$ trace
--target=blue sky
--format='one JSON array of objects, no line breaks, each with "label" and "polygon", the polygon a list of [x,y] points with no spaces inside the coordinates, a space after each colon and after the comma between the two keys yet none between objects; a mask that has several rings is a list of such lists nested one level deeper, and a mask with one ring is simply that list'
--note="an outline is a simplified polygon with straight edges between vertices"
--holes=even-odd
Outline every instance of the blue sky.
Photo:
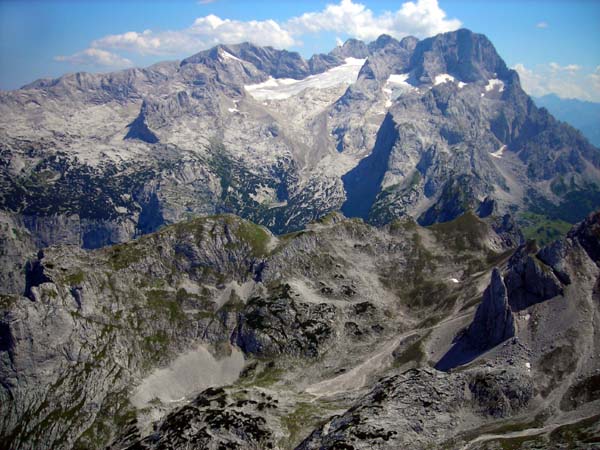
[{"label": "blue sky", "polygon": [[234,0],[126,1],[12,1],[0,0],[0,89],[13,89],[39,78],[59,76],[64,73],[78,71],[107,72],[133,66],[145,66],[161,60],[180,59],[219,42],[232,43],[244,40],[298,51],[306,57],[317,52],[329,52],[339,40],[355,37],[368,41],[384,31],[399,38],[411,33],[421,38],[460,27],[465,27],[488,35],[508,65],[519,70],[525,90],[535,95],[555,93],[563,97],[600,101],[600,1],[533,0],[509,1],[457,0],[370,1],[366,0],[304,1],[238,1]]}]

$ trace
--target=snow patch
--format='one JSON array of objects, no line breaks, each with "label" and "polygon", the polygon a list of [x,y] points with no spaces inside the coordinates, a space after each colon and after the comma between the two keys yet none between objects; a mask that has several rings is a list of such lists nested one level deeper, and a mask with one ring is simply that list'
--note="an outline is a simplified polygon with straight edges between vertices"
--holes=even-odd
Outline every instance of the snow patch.
[{"label": "snow patch", "polygon": [[228,108],[228,111],[231,113],[235,113],[240,111],[236,108]]},{"label": "snow patch", "polygon": [[489,92],[493,90],[497,87],[499,92],[503,92],[504,88],[504,82],[498,79],[490,79],[485,87],[485,92]]},{"label": "snow patch", "polygon": [[436,75],[434,81],[434,85],[438,85],[449,81],[451,82],[456,81],[454,77],[448,74],[438,74],[440,75]]},{"label": "snow patch", "polygon": [[407,82],[409,76],[408,72],[404,74],[391,74],[386,82],[394,84],[406,85],[411,88],[413,87]]},{"label": "snow patch", "polygon": [[275,189],[267,186],[259,185],[256,190],[256,193],[249,193],[250,198],[256,202],[261,204],[266,203],[271,203],[277,201],[276,193]]},{"label": "snow patch", "polygon": [[385,84],[382,90],[386,98],[385,107],[386,109],[392,106],[394,100],[396,100],[404,94],[416,90],[416,88],[409,83],[408,84],[409,73],[404,74],[391,74]]},{"label": "snow patch", "polygon": [[460,283],[460,281],[459,280],[455,278],[451,278],[450,281],[456,284]]},{"label": "snow patch", "polygon": [[506,150],[506,145],[504,145],[501,147],[496,152],[490,153],[491,156],[499,159],[502,158],[505,148]]},{"label": "snow patch", "polygon": [[345,63],[320,74],[312,75],[301,80],[297,80],[288,78],[275,78],[271,77],[263,83],[244,86],[245,90],[256,100],[282,100],[296,95],[309,88],[318,89],[323,89],[328,88],[342,84],[350,84],[356,81],[358,74],[366,59],[346,58]]},{"label": "snow patch", "polygon": [[236,61],[240,62],[244,62],[243,61],[230,53],[223,49],[219,49],[219,56],[220,56],[222,60],[227,60],[227,59]]},{"label": "snow patch", "polygon": [[461,89],[468,84],[461,81],[459,81],[458,84],[458,88]]}]

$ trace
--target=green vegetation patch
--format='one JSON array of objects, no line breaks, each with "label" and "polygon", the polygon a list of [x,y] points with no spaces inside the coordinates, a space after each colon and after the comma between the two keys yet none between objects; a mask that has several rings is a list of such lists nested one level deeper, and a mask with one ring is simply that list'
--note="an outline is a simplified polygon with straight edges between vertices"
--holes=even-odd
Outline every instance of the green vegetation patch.
[{"label": "green vegetation patch", "polygon": [[19,296],[16,295],[0,294],[0,309],[10,309],[12,305],[16,303],[18,300]]},{"label": "green vegetation patch", "polygon": [[267,250],[270,237],[263,227],[257,225],[246,221],[240,221],[237,231],[238,237],[249,245],[252,251],[253,256],[258,257],[265,257],[269,251]]},{"label": "green vegetation patch", "polygon": [[115,270],[120,270],[128,267],[142,259],[143,255],[142,249],[139,247],[138,242],[131,242],[133,243],[119,244],[109,248],[109,265]]},{"label": "green vegetation patch", "polygon": [[284,448],[293,448],[298,445],[303,437],[303,432],[308,430],[315,424],[323,419],[322,411],[317,402],[298,402],[293,412],[286,416],[282,417],[281,421],[283,426],[289,433],[286,439],[285,439],[279,444]]},{"label": "green vegetation patch", "polygon": [[165,316],[172,322],[177,322],[185,319],[185,315],[180,304],[176,301],[176,292],[155,289],[146,291],[145,295],[146,295],[148,306],[154,311],[157,316]]},{"label": "green vegetation patch", "polygon": [[85,278],[85,274],[82,270],[78,270],[75,272],[70,274],[65,277],[65,282],[70,285],[77,285],[81,284],[84,280]]},{"label": "green vegetation patch", "polygon": [[405,364],[410,362],[414,362],[418,364],[426,359],[426,355],[423,346],[425,339],[430,335],[431,331],[430,331],[422,337],[418,338],[411,344],[400,354],[394,358],[393,366],[396,368],[400,368]]},{"label": "green vegetation patch", "polygon": [[429,228],[437,235],[441,242],[451,246],[457,251],[462,252],[469,250],[478,250],[485,249],[485,245],[484,241],[488,232],[488,225],[477,217],[475,213],[471,211],[467,211],[466,213],[449,222],[439,223],[430,226]]},{"label": "green vegetation patch", "polygon": [[77,440],[72,447],[76,450],[81,450],[93,448],[103,448],[108,444],[115,430],[119,431],[124,429],[128,425],[136,421],[136,410],[129,401],[127,390],[119,392],[109,393],[104,400],[98,413],[93,423]]},{"label": "green vegetation patch", "polygon": [[535,240],[541,247],[565,236],[571,228],[572,224],[563,220],[557,219],[553,219],[545,215],[528,212],[523,214],[519,217],[522,224],[522,230],[526,239],[531,240]]}]

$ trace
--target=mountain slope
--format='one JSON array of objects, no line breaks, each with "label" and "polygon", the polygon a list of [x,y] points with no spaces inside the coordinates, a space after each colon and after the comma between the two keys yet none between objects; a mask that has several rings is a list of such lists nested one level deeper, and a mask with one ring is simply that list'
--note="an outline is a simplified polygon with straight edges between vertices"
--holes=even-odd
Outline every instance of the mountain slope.
[{"label": "mountain slope", "polygon": [[[70,246],[50,248],[29,261],[25,275],[25,295],[3,295],[0,326],[1,436],[9,448],[167,448],[186,446],[248,448],[397,448],[408,442],[415,448],[476,443],[510,430],[540,429],[539,436],[596,414],[599,400],[594,385],[598,369],[596,328],[598,319],[598,213],[573,230],[566,239],[541,250],[522,245],[515,253],[508,245],[510,237],[470,213],[453,221],[424,228],[407,218],[380,229],[334,214],[302,231],[277,238],[263,228],[229,215],[197,219],[168,227],[129,243],[89,252]],[[515,338],[498,343],[490,329],[490,346],[476,346],[486,329],[490,301],[508,305]],[[448,373],[430,368],[435,365],[455,368]]]},{"label": "mountain slope", "polygon": [[513,212],[524,225],[538,226],[530,217],[574,223],[599,204],[600,152],[577,132],[536,107],[520,87],[517,73],[508,69],[487,38],[464,29],[419,41],[411,36],[398,41],[386,35],[367,45],[353,39],[326,55],[316,55],[307,62],[296,53],[244,44],[214,47],[184,60],[102,75],[80,73],[32,83],[19,90],[0,93],[0,159],[1,163],[0,208],[25,224],[38,246],[69,242],[89,249],[120,242],[193,216],[223,212],[237,213],[278,233],[301,229],[306,223],[339,209],[379,225],[408,214],[423,224],[448,221],[472,208],[481,214]]}]

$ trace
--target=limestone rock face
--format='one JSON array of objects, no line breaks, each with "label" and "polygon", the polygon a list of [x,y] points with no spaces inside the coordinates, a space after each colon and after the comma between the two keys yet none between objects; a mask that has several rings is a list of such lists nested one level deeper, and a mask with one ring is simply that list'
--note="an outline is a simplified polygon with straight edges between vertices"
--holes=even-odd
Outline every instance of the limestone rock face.
[{"label": "limestone rock face", "polygon": [[600,151],[570,127],[537,108],[522,89],[517,73],[508,68],[487,37],[463,29],[420,40],[409,36],[399,41],[385,34],[369,44],[352,39],[330,52],[306,60],[297,53],[249,44],[219,45],[183,60],[107,74],[69,74],[55,80],[40,80],[14,91],[0,93],[0,209],[16,216],[40,247],[68,242],[89,249],[119,243],[193,216],[232,212],[279,233],[298,231],[312,221],[338,210],[381,226],[408,215],[425,225],[449,221],[472,209],[482,217],[502,217],[509,212],[523,223],[523,212],[545,213],[575,223],[590,212],[577,206],[599,207]]},{"label": "limestone rock face", "polygon": [[516,331],[515,321],[509,303],[507,289],[502,278],[500,270],[495,268],[492,273],[491,282],[484,292],[483,299],[467,332],[470,339],[478,348],[485,349],[493,347],[514,336]]}]

